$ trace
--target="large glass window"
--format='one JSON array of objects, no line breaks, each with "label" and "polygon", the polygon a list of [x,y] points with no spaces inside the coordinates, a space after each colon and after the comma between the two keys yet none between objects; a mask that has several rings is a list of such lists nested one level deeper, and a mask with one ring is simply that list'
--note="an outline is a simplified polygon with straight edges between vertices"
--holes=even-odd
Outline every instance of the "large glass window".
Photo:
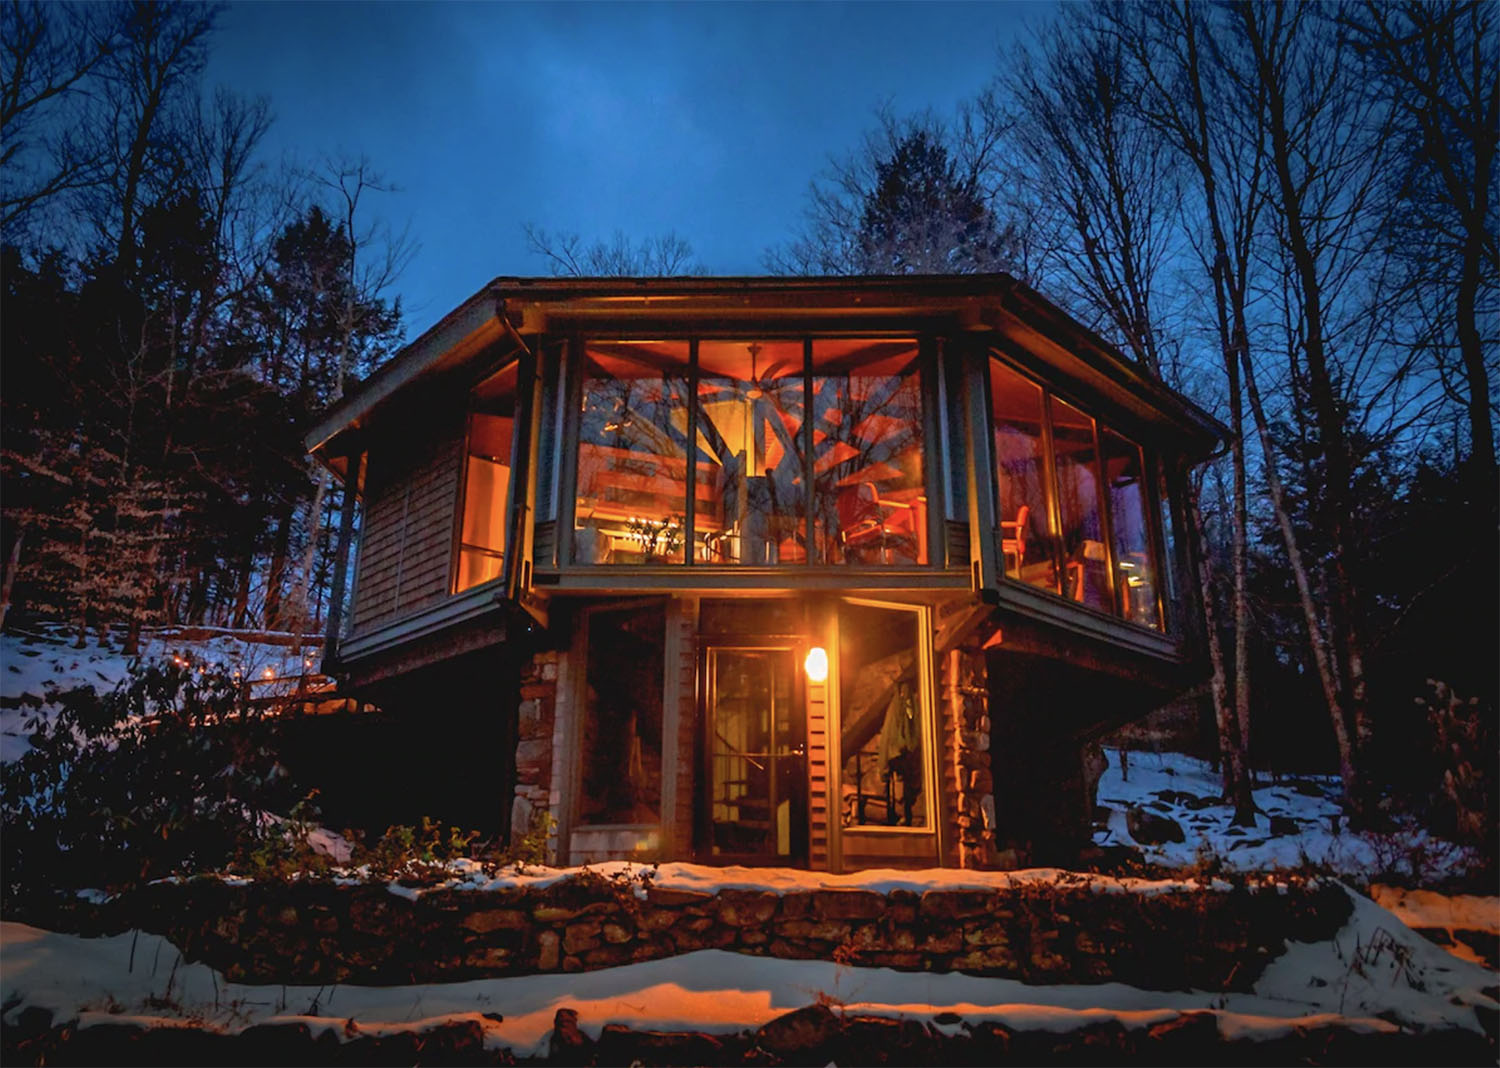
[{"label": "large glass window", "polygon": [[[585,348],[572,563],[618,563],[772,565],[796,564],[919,565],[929,561],[920,353],[915,340],[840,339],[811,342],[800,339],[700,340],[693,363],[689,342],[592,342]],[[809,502],[813,551],[809,552]]]},{"label": "large glass window", "polygon": [[595,610],[588,614],[584,704],[580,744],[581,759],[579,818],[581,824],[646,824],[659,822],[662,766],[665,609],[659,604]]},{"label": "large glass window", "polygon": [[1105,479],[1108,490],[1116,572],[1117,607],[1124,618],[1146,626],[1160,627],[1156,571],[1147,518],[1149,514],[1140,447],[1106,428],[1101,434]]},{"label": "large glass window", "polygon": [[577,495],[572,553],[574,563],[680,563],[684,560],[687,480],[688,346],[683,342],[615,342],[590,344],[586,349],[577,459]]},{"label": "large glass window", "polygon": [[1004,364],[990,360],[990,379],[995,461],[997,472],[1001,553],[1006,575],[1032,585],[1058,592],[1058,577],[1050,528],[1046,489],[1047,481],[1043,424],[1043,395],[1040,387]]},{"label": "large glass window", "polygon": [[453,590],[460,592],[500,576],[505,548],[507,504],[509,498],[516,380],[516,366],[514,362],[478,387],[473,398],[475,409],[469,417],[457,565]]},{"label": "large glass window", "polygon": [[703,341],[699,345],[698,395],[700,410],[695,456],[698,506],[695,518],[697,559],[710,564],[769,564],[805,562],[806,490],[801,448],[804,404],[803,341]]},{"label": "large glass window", "polygon": [[1072,599],[1105,611],[1112,607],[1111,586],[1102,520],[1094,420],[1066,402],[1050,396],[1054,462],[1057,478],[1062,553],[1064,562],[1064,594]]},{"label": "large glass window", "polygon": [[910,565],[927,563],[927,499],[924,474],[922,402],[917,345],[914,341],[837,340],[813,342],[812,449],[814,472],[814,536],[820,562],[868,565]]},{"label": "large glass window", "polygon": [[1050,590],[1072,600],[1150,628],[1162,629],[1160,582],[1145,458],[1141,447],[992,356],[989,367],[991,408],[997,491],[997,539],[1006,577]]},{"label": "large glass window", "polygon": [[842,758],[841,826],[923,828],[932,826],[927,720],[923,671],[921,614],[911,609],[845,601],[839,609],[840,750]]}]

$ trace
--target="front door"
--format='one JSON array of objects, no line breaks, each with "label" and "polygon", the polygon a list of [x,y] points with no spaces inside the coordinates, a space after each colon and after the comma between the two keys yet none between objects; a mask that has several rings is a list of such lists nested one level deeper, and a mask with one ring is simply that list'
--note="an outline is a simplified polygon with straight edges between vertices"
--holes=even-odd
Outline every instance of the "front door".
[{"label": "front door", "polygon": [[706,646],[703,703],[705,769],[705,853],[716,862],[806,863],[808,835],[805,704],[796,646],[725,645]]}]

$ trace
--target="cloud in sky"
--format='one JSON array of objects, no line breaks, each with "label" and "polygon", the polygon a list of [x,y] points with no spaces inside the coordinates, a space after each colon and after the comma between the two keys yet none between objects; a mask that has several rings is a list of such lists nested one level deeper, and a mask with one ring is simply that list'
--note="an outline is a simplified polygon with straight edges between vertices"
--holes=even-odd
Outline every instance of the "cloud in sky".
[{"label": "cloud in sky", "polygon": [[267,149],[311,161],[333,150],[366,157],[403,191],[382,197],[379,209],[398,229],[407,224],[421,248],[399,284],[415,334],[496,275],[538,273],[546,268],[524,248],[523,223],[605,237],[619,230],[637,238],[674,230],[691,241],[701,262],[713,273],[759,273],[765,248],[788,238],[800,218],[808,183],[830,158],[855,146],[883,101],[902,113],[931,106],[941,112],[978,90],[997,68],[998,54],[1027,19],[1044,19],[1051,5],[1037,3],[575,4],[241,3],[225,12],[208,80],[270,97],[277,118]]}]

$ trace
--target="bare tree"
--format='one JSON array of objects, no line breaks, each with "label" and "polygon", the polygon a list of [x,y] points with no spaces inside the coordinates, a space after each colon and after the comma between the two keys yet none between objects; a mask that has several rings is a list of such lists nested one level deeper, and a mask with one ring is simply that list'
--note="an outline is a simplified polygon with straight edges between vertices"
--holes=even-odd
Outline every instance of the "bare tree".
[{"label": "bare tree", "polygon": [[188,139],[176,134],[191,113],[208,45],[220,8],[200,2],[171,3],[164,0],[140,0],[129,6],[119,43],[101,67],[103,106],[92,110],[92,126],[88,133],[100,147],[105,178],[95,199],[93,217],[100,236],[114,247],[117,268],[126,275],[133,271],[139,243],[139,219],[143,204],[164,199],[167,190],[182,183],[188,166],[179,149]]},{"label": "bare tree", "polygon": [[674,231],[635,242],[622,231],[616,231],[608,241],[601,239],[588,242],[574,231],[550,231],[531,223],[525,223],[524,230],[529,251],[543,258],[552,274],[579,277],[664,277],[703,274],[705,269],[694,258],[691,244]]},{"label": "bare tree", "polygon": [[1480,319],[1496,316],[1495,289],[1500,268],[1494,196],[1500,129],[1500,34],[1494,5],[1476,2],[1437,5],[1413,1],[1386,4],[1363,0],[1344,5],[1338,19],[1364,60],[1368,83],[1394,109],[1401,150],[1388,252],[1409,271],[1401,297],[1422,323],[1413,343],[1430,352],[1446,387],[1448,354],[1456,340],[1462,386],[1453,390],[1466,407],[1476,483],[1493,494],[1497,485],[1492,393],[1497,361],[1494,337],[1485,338]]},{"label": "bare tree", "polygon": [[[392,287],[417,250],[406,231],[395,232],[382,218],[366,219],[367,196],[398,191],[365,157],[341,156],[325,160],[322,166],[308,173],[315,186],[321,189],[343,233],[348,257],[342,288],[342,308],[338,325],[332,389],[329,404],[341,398],[349,375],[355,370],[368,371],[359,364],[373,354],[361,341],[368,339],[374,325],[370,317],[383,307],[382,296]],[[328,493],[330,478],[327,468],[314,464],[314,491],[308,513],[301,565],[295,577],[290,601],[301,613],[302,631],[321,624],[313,575],[324,523],[331,525],[332,502]],[[399,317],[399,299],[394,312]]]},{"label": "bare tree", "polygon": [[1008,136],[1042,203],[1046,205],[1045,256],[1038,268],[1049,290],[1073,294],[1076,313],[1100,322],[1156,377],[1163,374],[1163,299],[1158,280],[1173,254],[1180,207],[1178,159],[1168,145],[1133,107],[1138,90],[1124,49],[1099,26],[1090,10],[1084,8],[1044,27],[1028,47],[1017,49],[1003,82],[1017,103],[1017,119]]},{"label": "bare tree", "polygon": [[117,4],[67,5],[28,0],[10,0],[0,8],[0,232],[14,239],[39,207],[58,196],[92,185],[100,179],[100,156],[96,146],[79,135],[79,120],[86,105],[86,87],[119,45],[123,7]]}]

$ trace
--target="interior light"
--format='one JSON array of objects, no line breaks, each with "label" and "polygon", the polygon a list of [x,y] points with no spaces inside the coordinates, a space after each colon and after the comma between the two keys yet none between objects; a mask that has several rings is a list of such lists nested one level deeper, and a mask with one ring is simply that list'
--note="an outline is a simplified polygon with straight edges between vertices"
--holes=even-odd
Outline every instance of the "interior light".
[{"label": "interior light", "polygon": [[828,675],[828,658],[825,649],[816,645],[809,650],[804,661],[804,668],[808,678],[812,682],[819,683],[826,682]]}]

